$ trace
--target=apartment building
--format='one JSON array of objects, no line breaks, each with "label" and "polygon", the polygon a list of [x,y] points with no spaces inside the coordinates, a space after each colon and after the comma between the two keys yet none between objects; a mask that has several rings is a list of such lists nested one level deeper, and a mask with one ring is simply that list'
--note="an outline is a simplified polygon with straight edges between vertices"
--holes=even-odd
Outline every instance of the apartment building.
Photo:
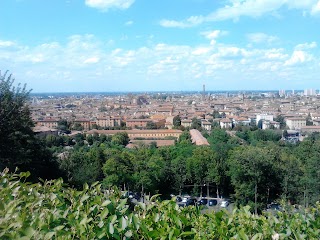
[{"label": "apartment building", "polygon": [[306,126],[306,120],[305,118],[301,118],[295,117],[297,118],[287,118],[286,120],[286,124],[290,130],[292,130],[301,129],[301,128]]}]

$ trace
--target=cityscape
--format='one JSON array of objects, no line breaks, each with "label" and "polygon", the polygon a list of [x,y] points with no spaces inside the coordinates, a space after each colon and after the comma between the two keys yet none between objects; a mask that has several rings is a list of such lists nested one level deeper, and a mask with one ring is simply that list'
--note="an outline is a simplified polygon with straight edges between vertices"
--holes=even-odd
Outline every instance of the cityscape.
[{"label": "cityscape", "polygon": [[0,31],[0,239],[100,239],[175,240],[320,239],[320,55],[319,44],[320,0],[164,0],[160,1],[140,0],[0,0]]},{"label": "cityscape", "polygon": [[[130,135],[132,139],[141,138],[160,138],[179,136],[184,129],[190,129],[195,118],[199,123],[202,129],[210,133],[214,126],[218,126],[223,129],[231,130],[240,126],[260,125],[260,129],[280,129],[280,122],[275,121],[281,116],[287,127],[295,137],[294,139],[298,140],[311,133],[320,131],[320,116],[317,90],[313,89],[287,91],[283,90],[267,92],[263,91],[217,92],[219,93],[206,92],[204,84],[203,91],[178,93],[169,92],[155,93],[78,93],[58,93],[54,95],[44,94],[35,94],[31,95],[30,109],[36,126],[34,130],[38,132],[52,132],[59,133],[57,128],[60,120],[67,120],[70,124],[70,130],[75,130],[92,133],[92,131],[99,130],[153,130],[154,134],[141,135],[136,131],[137,136]],[[176,132],[168,131],[171,135],[164,134],[165,130],[177,129],[178,126],[174,126],[174,120],[177,116],[180,120],[179,128]],[[114,135],[115,131],[110,131]]]}]

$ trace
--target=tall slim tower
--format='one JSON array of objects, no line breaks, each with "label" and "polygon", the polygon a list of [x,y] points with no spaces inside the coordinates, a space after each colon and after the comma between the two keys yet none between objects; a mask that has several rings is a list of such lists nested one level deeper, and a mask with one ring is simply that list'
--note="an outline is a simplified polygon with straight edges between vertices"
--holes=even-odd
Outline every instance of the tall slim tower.
[{"label": "tall slim tower", "polygon": [[203,89],[202,98],[205,99],[205,84],[203,84]]}]

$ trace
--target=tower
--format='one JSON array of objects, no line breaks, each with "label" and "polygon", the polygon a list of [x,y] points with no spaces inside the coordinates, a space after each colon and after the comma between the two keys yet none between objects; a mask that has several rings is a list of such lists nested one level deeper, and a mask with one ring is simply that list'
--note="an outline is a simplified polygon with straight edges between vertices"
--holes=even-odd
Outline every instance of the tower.
[{"label": "tower", "polygon": [[203,84],[203,88],[202,97],[204,101],[205,98],[205,84]]}]

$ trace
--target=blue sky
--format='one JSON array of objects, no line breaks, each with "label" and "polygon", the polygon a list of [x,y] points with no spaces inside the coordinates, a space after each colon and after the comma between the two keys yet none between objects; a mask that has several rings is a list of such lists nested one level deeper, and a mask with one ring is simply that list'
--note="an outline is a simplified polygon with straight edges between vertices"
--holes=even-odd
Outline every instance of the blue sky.
[{"label": "blue sky", "polygon": [[183,90],[200,91],[204,83],[207,90],[263,90],[320,88],[320,0],[160,0],[26,0],[0,0],[0,71],[10,70],[17,82],[25,83],[36,92],[77,92],[94,91],[98,92],[119,91],[179,91]]}]

